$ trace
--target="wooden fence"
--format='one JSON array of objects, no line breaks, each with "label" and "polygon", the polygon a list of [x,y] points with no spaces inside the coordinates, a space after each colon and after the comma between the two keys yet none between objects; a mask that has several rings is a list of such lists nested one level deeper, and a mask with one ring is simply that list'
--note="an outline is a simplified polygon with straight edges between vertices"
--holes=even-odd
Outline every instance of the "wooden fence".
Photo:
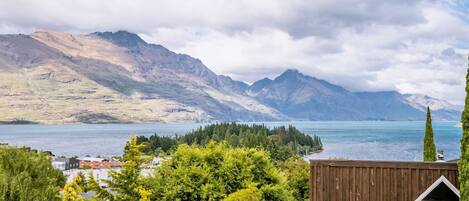
[{"label": "wooden fence", "polygon": [[338,160],[310,160],[310,197],[312,201],[413,201],[441,176],[445,176],[456,188],[459,188],[457,163],[453,162],[437,162],[429,163],[425,162],[391,161],[360,161]]}]

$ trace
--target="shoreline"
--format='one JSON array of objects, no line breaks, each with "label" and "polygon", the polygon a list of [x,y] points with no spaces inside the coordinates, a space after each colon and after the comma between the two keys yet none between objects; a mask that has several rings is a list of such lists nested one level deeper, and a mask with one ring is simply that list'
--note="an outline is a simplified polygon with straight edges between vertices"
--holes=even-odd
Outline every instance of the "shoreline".
[{"label": "shoreline", "polygon": [[[317,123],[326,122],[378,122],[376,123],[385,122],[423,122],[426,120],[299,120],[277,121],[211,121],[213,122],[205,121],[173,121],[169,122],[161,121],[136,122],[124,122],[126,121],[118,122],[97,122],[93,123],[79,122],[55,123],[48,123],[39,121],[21,120],[4,120],[0,121],[0,125],[46,125],[55,126],[78,125],[142,125],[161,124],[165,125],[170,124],[205,124],[228,123],[234,122],[237,123],[244,123],[248,124],[255,123],[290,123],[313,122],[319,122]],[[452,122],[457,123],[453,126],[460,128],[460,124],[459,120],[440,120],[436,119],[435,122]]]}]

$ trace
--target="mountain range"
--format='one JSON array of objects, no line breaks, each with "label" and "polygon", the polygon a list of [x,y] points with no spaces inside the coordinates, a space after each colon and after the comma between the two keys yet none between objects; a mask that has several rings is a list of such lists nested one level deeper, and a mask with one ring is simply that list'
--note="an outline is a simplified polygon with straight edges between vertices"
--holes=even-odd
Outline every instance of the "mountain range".
[{"label": "mountain range", "polygon": [[435,119],[444,120],[459,119],[460,108],[442,100],[435,99],[424,95],[402,94],[395,91],[373,92],[353,92],[341,87],[291,69],[287,70],[274,79],[264,78],[250,85],[223,75],[218,75],[205,66],[201,61],[188,55],[175,53],[160,45],[147,43],[136,34],[124,31],[110,32],[101,32],[79,35],[43,30],[39,30],[29,35],[20,34],[0,35],[0,121],[24,120],[41,123],[55,124],[72,123],[160,122],[256,121],[303,120],[424,120],[426,106],[432,106]]}]

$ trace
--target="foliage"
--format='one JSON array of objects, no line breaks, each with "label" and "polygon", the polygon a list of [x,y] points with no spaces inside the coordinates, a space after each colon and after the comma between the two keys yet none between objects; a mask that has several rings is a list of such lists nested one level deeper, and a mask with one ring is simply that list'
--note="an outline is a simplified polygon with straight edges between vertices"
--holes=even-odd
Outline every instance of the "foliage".
[{"label": "foliage", "polygon": [[105,200],[120,201],[139,201],[148,200],[149,195],[150,195],[148,190],[144,188],[143,179],[141,173],[143,164],[149,161],[147,157],[143,156],[141,151],[144,145],[137,144],[137,138],[133,135],[126,145],[123,158],[124,162],[122,169],[119,171],[110,170],[109,175],[111,179],[105,181],[108,185],[110,190],[108,190],[101,188],[98,182],[90,174],[89,185],[89,189],[95,191],[98,198]]},{"label": "foliage", "polygon": [[137,138],[139,143],[143,144],[146,146],[142,150],[146,153],[151,153],[157,155],[163,153],[167,153],[176,147],[177,147],[177,140],[171,137],[163,136],[153,135],[148,138],[144,137],[145,136],[140,136]]},{"label": "foliage", "polygon": [[85,201],[85,200],[82,196],[83,191],[84,193],[84,189],[85,183],[84,185],[85,179],[84,177],[80,172],[71,182],[66,184],[64,188],[64,191],[62,199],[64,201]]},{"label": "foliage", "polygon": [[469,201],[469,67],[468,72],[466,76],[466,94],[464,110],[462,114],[461,122],[463,131],[462,135],[461,144],[461,154],[458,165],[459,169],[460,195],[461,195],[460,200],[463,201]]},{"label": "foliage", "polygon": [[167,152],[175,149],[180,144],[194,144],[202,146],[213,140],[217,142],[226,141],[230,146],[235,147],[262,148],[268,152],[272,159],[279,161],[283,161],[298,154],[303,155],[316,151],[322,150],[322,144],[321,139],[317,136],[312,137],[303,133],[291,125],[287,128],[283,126],[271,129],[263,125],[251,125],[232,123],[222,123],[220,124],[214,124],[202,127],[183,136],[174,138],[168,137],[161,137],[156,134],[148,138],[143,136],[138,137],[139,143],[143,143],[148,145],[145,153],[150,153]]},{"label": "foliage", "polygon": [[259,193],[262,197],[262,200],[294,200],[286,185],[286,180],[279,172],[270,159],[268,154],[264,151],[251,148],[232,148],[226,143],[215,144],[214,140],[206,143],[205,147],[190,146],[184,144],[179,146],[172,155],[172,159],[164,163],[158,168],[153,176],[147,179],[147,185],[152,187],[152,200],[163,200],[167,201],[178,200],[182,201],[197,200],[236,200],[235,196],[242,195],[253,200],[259,200]]},{"label": "foliage", "polygon": [[15,120],[7,121],[0,121],[0,125],[3,124],[11,124],[16,125],[31,124],[39,124],[36,122],[23,119],[13,119]]},{"label": "foliage", "polygon": [[309,165],[303,158],[297,157],[293,157],[280,164],[280,168],[282,172],[283,172],[287,179],[287,186],[291,191],[295,199],[299,201],[302,200],[309,200]]},{"label": "foliage", "polygon": [[424,142],[424,151],[423,155],[424,161],[436,161],[436,148],[434,140],[434,135],[432,125],[431,112],[429,107],[427,107],[427,111],[426,124]]},{"label": "foliage", "polygon": [[54,169],[51,164],[51,159],[49,155],[45,153],[41,153],[31,152],[25,149],[9,147],[0,147],[0,200],[19,201],[27,201],[31,200],[40,201],[49,201],[60,200],[59,191],[60,187],[64,185],[65,179],[61,171]]},{"label": "foliage", "polygon": [[[93,191],[96,195],[94,200],[118,201],[141,201],[156,200],[160,201],[179,200],[223,200],[227,201],[244,200],[251,201],[266,200],[307,200],[309,195],[308,180],[308,164],[298,154],[319,149],[313,145],[322,145],[319,137],[306,136],[293,127],[281,127],[269,129],[262,125],[242,125],[234,124],[217,124],[196,130],[185,136],[175,138],[152,136],[148,138],[142,137],[132,137],[126,145],[123,158],[125,162],[122,170],[118,172],[111,171],[110,176],[112,180],[106,181],[110,189],[102,188],[91,173],[80,189],[73,182],[67,185],[68,194],[84,191]],[[155,174],[143,177],[141,171],[144,163],[148,161],[142,151],[152,154],[160,152],[171,153],[171,157],[155,170]],[[180,144],[187,142],[193,145]],[[81,179],[76,179],[78,184]]]},{"label": "foliage", "polygon": [[89,191],[94,191],[96,195],[95,196],[93,199],[96,200],[114,200],[113,198],[113,194],[100,186],[98,181],[94,178],[93,174],[90,172],[88,175],[87,182],[85,186],[85,190],[86,189]]},{"label": "foliage", "polygon": [[240,190],[233,193],[227,196],[229,197],[226,198],[222,200],[224,201],[262,201],[262,193],[259,189],[252,187],[251,188],[243,189]]}]

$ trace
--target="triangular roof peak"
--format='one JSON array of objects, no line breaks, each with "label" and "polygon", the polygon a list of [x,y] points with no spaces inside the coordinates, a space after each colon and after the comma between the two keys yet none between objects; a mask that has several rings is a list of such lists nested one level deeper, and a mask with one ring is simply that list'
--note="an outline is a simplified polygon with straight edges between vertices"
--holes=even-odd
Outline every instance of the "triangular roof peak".
[{"label": "triangular roof peak", "polygon": [[442,176],[440,178],[436,180],[433,184],[422,193],[415,201],[424,201],[424,200],[433,190],[441,184],[443,183],[444,184],[458,197],[460,197],[460,193],[459,191],[446,177]]}]

